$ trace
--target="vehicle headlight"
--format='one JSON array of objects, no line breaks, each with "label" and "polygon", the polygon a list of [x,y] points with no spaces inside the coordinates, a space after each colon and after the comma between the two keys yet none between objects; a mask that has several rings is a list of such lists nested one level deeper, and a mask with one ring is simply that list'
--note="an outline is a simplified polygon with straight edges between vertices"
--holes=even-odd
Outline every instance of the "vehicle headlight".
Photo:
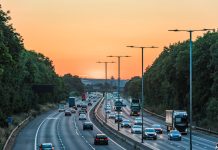
[{"label": "vehicle headlight", "polygon": [[157,136],[156,132],[154,135]]}]

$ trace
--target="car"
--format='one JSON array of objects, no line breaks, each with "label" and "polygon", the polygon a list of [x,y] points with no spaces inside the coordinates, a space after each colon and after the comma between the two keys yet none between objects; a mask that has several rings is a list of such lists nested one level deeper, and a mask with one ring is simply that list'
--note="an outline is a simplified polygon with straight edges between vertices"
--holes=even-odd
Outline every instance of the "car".
[{"label": "car", "polygon": [[109,119],[115,119],[115,113],[113,112],[111,112],[108,116]]},{"label": "car", "polygon": [[96,134],[94,141],[94,145],[100,144],[104,144],[108,145],[108,141],[109,141],[107,136],[104,134]]},{"label": "car", "polygon": [[75,106],[77,106],[77,108],[81,107],[81,105],[83,104],[79,103]]},{"label": "car", "polygon": [[54,145],[53,147],[52,143],[44,143],[39,146],[39,150],[54,150]]},{"label": "car", "polygon": [[134,121],[134,125],[142,125],[142,118],[140,117],[136,117]]},{"label": "car", "polygon": [[122,114],[118,114],[120,115],[116,114],[115,117],[115,123],[120,122],[124,121],[123,120],[123,118]]},{"label": "car", "polygon": [[80,114],[79,116],[79,120],[86,120],[86,114]]},{"label": "car", "polygon": [[60,112],[64,112],[66,110],[63,108],[59,108],[58,111]]},{"label": "car", "polygon": [[122,127],[127,128],[131,128],[131,124],[130,120],[124,119],[126,120],[123,120],[121,124],[121,128],[124,128]]},{"label": "car", "polygon": [[111,109],[106,109],[105,111],[106,113],[110,113],[111,111]]},{"label": "car", "polygon": [[76,110],[73,108],[70,109],[71,113],[76,113]]},{"label": "car", "polygon": [[145,128],[143,138],[146,139],[151,139],[156,140],[157,138],[157,134],[154,128]]},{"label": "car", "polygon": [[218,150],[218,143],[216,143],[215,150]]},{"label": "car", "polygon": [[82,110],[86,112],[87,114],[87,108],[81,107],[80,111],[81,110]]},{"label": "car", "polygon": [[76,110],[77,110],[77,106],[73,106],[72,108]]},{"label": "car", "polygon": [[140,125],[133,125],[131,128],[131,133],[134,134],[141,134],[142,132],[142,126]]},{"label": "car", "polygon": [[88,106],[92,106],[92,102],[88,102]]},{"label": "car", "polygon": [[79,110],[78,112],[79,116],[81,114],[86,114],[86,111],[82,110]]},{"label": "car", "polygon": [[71,111],[70,110],[66,110],[65,112],[65,116],[71,116]]},{"label": "car", "polygon": [[175,130],[171,130],[168,135],[168,140],[177,140],[181,141],[182,137],[181,138],[181,133],[179,131]]},{"label": "car", "polygon": [[82,104],[81,107],[82,108],[86,108],[87,110],[87,105],[86,104]]},{"label": "car", "polygon": [[84,122],[83,125],[83,130],[84,130],[88,129],[93,130],[93,124],[90,122]]},{"label": "car", "polygon": [[154,128],[156,132],[156,133],[161,134],[163,133],[163,128],[162,130],[161,125],[157,124],[152,125],[152,128]]}]

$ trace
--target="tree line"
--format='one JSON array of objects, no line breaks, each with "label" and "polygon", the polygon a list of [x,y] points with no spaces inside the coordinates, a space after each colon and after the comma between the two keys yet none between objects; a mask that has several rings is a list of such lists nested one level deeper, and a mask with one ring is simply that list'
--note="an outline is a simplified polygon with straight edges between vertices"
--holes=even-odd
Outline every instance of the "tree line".
[{"label": "tree line", "polygon": [[40,53],[38,53],[32,50],[26,50],[24,47],[23,40],[20,34],[16,32],[12,25],[10,22],[11,18],[9,15],[10,11],[4,12],[0,5],[0,126],[3,127],[7,126],[7,117],[11,115],[23,112],[27,112],[31,109],[39,109],[39,104],[50,103],[56,103],[67,98],[70,92],[74,91],[77,95],[82,93],[84,90],[83,84],[78,76],[73,76],[69,74],[65,75],[62,77],[57,74],[54,67],[52,60]]},{"label": "tree line", "polygon": [[[145,102],[144,107],[149,109],[160,114],[164,115],[166,109],[180,109],[189,111],[189,40],[172,44],[164,48],[162,52],[152,65],[147,68],[144,74],[144,90]],[[193,85],[192,83],[193,91],[193,120],[195,125],[210,128],[218,131],[218,32],[209,32],[198,38],[193,43]],[[134,77],[126,84],[125,89],[125,95],[133,97],[138,97],[141,93],[141,78],[137,77]]]}]

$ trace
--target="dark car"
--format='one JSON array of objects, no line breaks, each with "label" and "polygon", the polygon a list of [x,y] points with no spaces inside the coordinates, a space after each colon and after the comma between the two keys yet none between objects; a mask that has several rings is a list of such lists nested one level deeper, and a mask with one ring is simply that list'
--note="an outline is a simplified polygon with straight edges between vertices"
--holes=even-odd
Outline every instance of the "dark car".
[{"label": "dark car", "polygon": [[73,106],[74,109],[77,110],[77,106]]},{"label": "dark car", "polygon": [[163,128],[162,130],[161,125],[157,124],[152,125],[152,128],[154,128],[156,132],[156,133],[161,134],[163,133]]},{"label": "dark car", "polygon": [[215,150],[218,150],[218,143],[216,143]]},{"label": "dark car", "polygon": [[144,139],[151,139],[156,140],[157,138],[157,134],[154,128],[145,128],[144,133]]},{"label": "dark car", "polygon": [[179,131],[175,130],[171,130],[169,134],[168,135],[168,140],[177,140],[181,141],[181,137],[182,139],[181,134]]},{"label": "dark car", "polygon": [[79,116],[81,114],[86,114],[86,111],[84,110],[79,110],[78,112]]},{"label": "dark car", "polygon": [[81,107],[82,104],[80,103],[76,105],[77,108]]},{"label": "dark car", "polygon": [[54,150],[54,145],[53,147],[52,143],[44,143],[39,146],[39,150]]},{"label": "dark car", "polygon": [[92,102],[88,102],[88,106],[92,106]]},{"label": "dark car", "polygon": [[71,116],[71,111],[70,110],[66,110],[65,112],[65,116]]},{"label": "dark car", "polygon": [[95,136],[94,143],[95,145],[100,144],[104,144],[108,145],[108,137],[104,134],[98,134]]},{"label": "dark car", "polygon": [[130,120],[123,120],[121,124],[122,129],[123,127],[126,128],[131,128],[131,124]]},{"label": "dark car", "polygon": [[83,125],[83,130],[84,130],[88,129],[93,130],[93,124],[90,122],[84,122]]},{"label": "dark car", "polygon": [[115,123],[120,122],[124,121],[123,120],[123,117],[120,113],[120,115],[116,114],[115,119]]},{"label": "dark car", "polygon": [[87,108],[81,107],[81,109],[79,110],[85,111],[87,114]]}]

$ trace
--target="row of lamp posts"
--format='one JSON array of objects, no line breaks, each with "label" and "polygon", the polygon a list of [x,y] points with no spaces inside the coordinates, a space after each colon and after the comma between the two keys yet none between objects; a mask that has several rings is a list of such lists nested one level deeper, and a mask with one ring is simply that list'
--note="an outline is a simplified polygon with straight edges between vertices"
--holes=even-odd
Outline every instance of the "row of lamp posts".
[{"label": "row of lamp posts", "polygon": [[[214,29],[209,29],[191,30],[180,30],[177,29],[173,30],[169,30],[167,31],[182,32],[188,32],[190,36],[190,40],[189,38],[190,44],[190,58],[189,56],[190,63],[189,70],[190,68],[189,85],[189,106],[189,125],[190,135],[189,133],[190,139],[190,150],[192,150],[192,34],[193,32],[202,31],[214,31]],[[142,127],[141,141],[143,144],[143,135],[144,131],[143,122],[143,115],[144,97],[143,93],[144,89],[144,49],[150,48],[148,49],[159,48],[154,46],[147,47],[141,46],[128,46],[126,47],[133,48],[137,48],[141,49],[142,55],[141,59],[142,71],[141,97],[141,109]],[[118,58],[118,90],[117,88],[118,94],[118,101],[120,101],[120,59],[123,57],[132,57],[130,56],[123,56],[119,55],[117,56],[112,56],[106,56],[108,57],[113,57]],[[107,84],[107,64],[110,63],[116,63],[114,62],[96,62],[99,63],[104,63],[105,65],[105,84]],[[105,111],[105,121],[107,124],[107,114]],[[107,90],[106,88],[105,95],[106,95],[105,97],[107,103]],[[119,127],[119,120],[118,123],[118,131],[120,130]],[[119,115],[120,111],[118,111],[118,117],[119,119]]]}]

